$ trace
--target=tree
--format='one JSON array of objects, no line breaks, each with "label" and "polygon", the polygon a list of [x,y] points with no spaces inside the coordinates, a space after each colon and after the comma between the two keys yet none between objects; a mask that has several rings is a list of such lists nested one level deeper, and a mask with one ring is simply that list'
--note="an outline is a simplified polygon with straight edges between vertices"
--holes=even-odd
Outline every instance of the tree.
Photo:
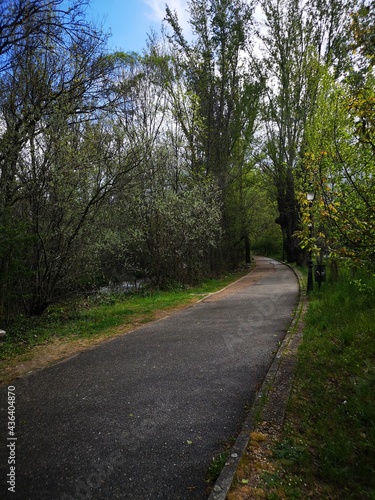
[{"label": "tree", "polygon": [[[309,125],[309,149],[305,155],[306,176],[304,190],[309,183],[316,190],[316,199],[310,208],[304,200],[304,195],[301,191],[300,200],[303,211],[304,228],[299,236],[303,246],[318,253],[324,251],[337,261],[346,262],[355,267],[362,266],[372,268],[374,261],[375,227],[375,191],[374,186],[375,152],[374,78],[370,72],[363,87],[351,86],[352,78],[340,83],[335,82],[327,70],[320,85],[316,112]],[[310,230],[313,224],[315,230],[312,235]]]},{"label": "tree", "polygon": [[351,47],[355,54],[358,50],[359,57],[356,57],[356,62],[359,66],[361,70],[360,73],[367,73],[375,64],[375,13],[369,2],[363,1],[358,5],[358,7],[352,14],[352,26],[351,24],[353,38],[352,40]]},{"label": "tree", "polygon": [[[77,45],[81,42],[86,44],[88,36],[100,43],[103,39],[103,33],[86,22],[83,15],[87,0],[72,0],[68,2],[61,0],[2,0],[0,7],[0,71],[4,71],[12,67],[12,54],[14,50],[24,49],[27,41],[28,48],[35,48],[43,37],[60,46],[65,46],[68,39],[74,40]],[[54,29],[50,30],[53,25]]]},{"label": "tree", "polygon": [[[168,7],[166,19],[172,29],[172,35],[169,37],[172,49],[171,63],[174,69],[174,76],[182,80],[186,95],[190,100],[189,110],[194,119],[189,122],[197,124],[194,128],[186,126],[186,114],[178,113],[182,129],[189,134],[188,138],[189,144],[194,150],[192,157],[195,163],[195,170],[203,169],[207,174],[212,174],[217,181],[223,195],[223,246],[212,262],[212,266],[219,266],[227,263],[234,264],[238,261],[237,245],[242,239],[248,249],[248,235],[243,232],[243,224],[238,224],[236,220],[240,211],[232,201],[242,199],[233,194],[234,180],[241,174],[242,168],[248,154],[254,129],[262,83],[253,78],[244,56],[244,49],[247,45],[252,16],[252,7],[248,2],[221,0],[210,1],[204,0],[195,0],[190,3],[190,22],[193,28],[193,39],[190,43],[184,38],[176,16]],[[170,87],[176,101],[175,85]],[[177,109],[187,109],[180,105]]]},{"label": "tree", "polygon": [[220,233],[220,216],[221,210],[218,192],[210,176],[198,172],[192,167],[188,141],[183,133],[169,95],[165,91],[165,69],[168,59],[158,54],[154,45],[151,51],[143,56],[132,57],[129,66],[126,81],[134,80],[131,91],[124,94],[121,106],[117,106],[114,127],[121,138],[119,148],[139,150],[141,160],[134,172],[131,185],[117,190],[116,194],[107,203],[102,231],[104,243],[99,242],[95,245],[101,266],[106,261],[111,264],[103,266],[108,280],[120,282],[128,280],[133,276],[142,276],[158,286],[165,286],[172,282],[186,283],[193,282],[206,274],[207,255],[211,248],[215,247]]},{"label": "tree", "polygon": [[[51,298],[66,262],[67,253],[83,227],[86,217],[111,182],[99,176],[91,198],[81,197],[82,202],[74,219],[71,210],[70,231],[63,235],[60,227],[61,218],[66,216],[67,200],[71,201],[71,208],[75,207],[73,192],[77,187],[75,170],[62,165],[64,155],[68,156],[73,132],[78,139],[83,129],[79,124],[105,106],[113,82],[109,79],[115,62],[103,53],[105,37],[82,19],[81,12],[84,2],[74,2],[67,10],[62,9],[60,1],[29,2],[19,0],[3,4],[1,31],[2,43],[0,83],[1,92],[0,111],[3,129],[0,139],[0,237],[4,242],[0,245],[1,293],[0,303],[3,314],[8,304],[15,306],[22,304],[29,312],[40,313]],[[66,248],[57,248],[62,236],[65,238]],[[80,173],[86,178],[93,174],[81,168]],[[27,258],[19,251],[27,245]],[[19,267],[22,261],[29,263]],[[62,185],[67,192],[62,193]]]},{"label": "tree", "polygon": [[265,146],[265,157],[262,163],[264,170],[272,179],[277,189],[277,199],[279,214],[277,221],[282,229],[285,254],[288,262],[303,262],[304,257],[295,234],[300,227],[299,206],[297,201],[295,184],[298,177],[304,175],[301,162],[306,148],[305,130],[310,116],[314,113],[322,65],[326,64],[340,68],[344,66],[346,51],[342,49],[345,38],[345,27],[349,23],[344,19],[348,7],[339,1],[329,2],[314,1],[303,3],[298,0],[286,0],[280,1],[268,0],[263,4],[266,34],[260,34],[263,50],[263,61],[259,63],[259,67],[268,83],[264,103],[264,127],[267,138]]}]

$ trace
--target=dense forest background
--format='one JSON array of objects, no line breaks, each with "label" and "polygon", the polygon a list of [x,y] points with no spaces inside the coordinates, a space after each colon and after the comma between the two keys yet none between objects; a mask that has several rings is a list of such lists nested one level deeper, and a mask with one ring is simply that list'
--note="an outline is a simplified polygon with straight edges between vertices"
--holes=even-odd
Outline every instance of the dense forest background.
[{"label": "dense forest background", "polygon": [[[106,33],[85,19],[86,0],[2,0],[0,9],[0,322],[3,326],[17,314],[40,315],[50,303],[60,298],[110,282],[117,283],[139,277],[161,287],[177,283],[188,284],[250,260],[250,251],[278,255],[289,262],[305,263],[307,251],[329,259],[335,265],[374,267],[375,203],[374,175],[375,169],[375,11],[366,1],[324,0],[190,0],[189,10],[193,36],[186,39],[175,12],[167,7],[161,32],[150,34],[144,54],[109,52]],[[315,192],[314,201],[307,201],[306,192]]]}]

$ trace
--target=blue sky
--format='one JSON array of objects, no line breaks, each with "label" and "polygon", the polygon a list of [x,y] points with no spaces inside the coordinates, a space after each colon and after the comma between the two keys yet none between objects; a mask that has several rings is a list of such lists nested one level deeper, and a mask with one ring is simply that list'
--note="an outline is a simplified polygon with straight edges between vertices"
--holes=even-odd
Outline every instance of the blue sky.
[{"label": "blue sky", "polygon": [[184,29],[188,29],[186,8],[187,6],[187,0],[90,0],[90,5],[87,11],[87,18],[93,20],[99,24],[103,23],[104,31],[112,31],[112,36],[109,41],[109,45],[111,49],[119,49],[129,52],[133,51],[140,52],[146,47],[147,35],[153,28],[156,32],[160,32],[162,20],[165,16],[165,4],[167,3],[172,10],[176,10],[179,16],[180,22]]}]

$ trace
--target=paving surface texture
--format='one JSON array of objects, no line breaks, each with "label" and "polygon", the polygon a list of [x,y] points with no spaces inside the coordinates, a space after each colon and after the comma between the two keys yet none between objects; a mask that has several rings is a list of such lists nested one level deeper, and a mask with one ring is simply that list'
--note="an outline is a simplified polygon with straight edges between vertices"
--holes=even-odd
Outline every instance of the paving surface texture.
[{"label": "paving surface texture", "polygon": [[258,258],[255,270],[223,291],[211,295],[196,305],[79,354],[50,368],[33,373],[14,382],[16,396],[15,493],[8,492],[10,442],[7,427],[7,387],[0,388],[0,498],[33,499],[206,499],[209,495],[206,479],[211,460],[221,452],[224,444],[236,438],[246,417],[246,409],[251,406],[290,324],[293,312],[298,300],[298,282],[292,270],[272,259]]}]

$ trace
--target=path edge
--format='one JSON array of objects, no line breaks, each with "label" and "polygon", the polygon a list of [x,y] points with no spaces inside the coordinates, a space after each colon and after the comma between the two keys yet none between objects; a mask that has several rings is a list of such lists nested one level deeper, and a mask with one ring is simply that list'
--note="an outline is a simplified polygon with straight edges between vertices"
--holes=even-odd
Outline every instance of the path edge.
[{"label": "path edge", "polygon": [[[284,262],[274,260],[290,268],[296,276],[299,284],[299,293],[298,300],[291,323],[265,377],[261,387],[255,396],[254,402],[244,422],[240,433],[230,451],[229,456],[219,476],[214,484],[208,500],[225,500],[233,482],[242,457],[246,451],[250,440],[251,434],[254,430],[257,423],[261,420],[265,413],[270,413],[271,399],[275,404],[275,398],[278,400],[272,411],[272,416],[267,416],[265,420],[277,421],[282,424],[284,420],[286,408],[291,392],[294,376],[294,370],[297,359],[297,351],[302,339],[303,329],[303,318],[307,308],[307,298],[302,286],[302,276],[296,269]],[[288,374],[286,380],[283,374],[283,369],[286,365]]]}]

